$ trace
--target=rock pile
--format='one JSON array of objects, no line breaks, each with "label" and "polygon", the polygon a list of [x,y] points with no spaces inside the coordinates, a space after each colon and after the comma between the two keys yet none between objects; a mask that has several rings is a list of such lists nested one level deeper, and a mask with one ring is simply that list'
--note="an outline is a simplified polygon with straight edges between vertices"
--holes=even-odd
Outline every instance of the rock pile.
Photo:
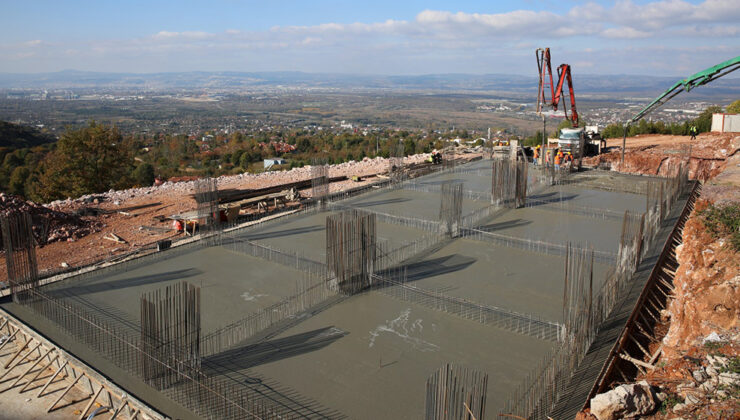
[{"label": "rock pile", "polygon": [[705,365],[692,371],[692,381],[679,384],[676,388],[678,395],[684,399],[683,403],[676,404],[673,408],[673,412],[680,412],[698,404],[703,401],[713,402],[716,400],[721,400],[734,397],[737,389],[740,385],[740,373],[733,372],[730,365],[730,361],[727,357],[719,356],[707,355]]},{"label": "rock pile", "polygon": [[[79,216],[51,209],[23,199],[17,196],[0,193],[0,216],[6,216],[15,213],[29,213],[33,220],[33,232],[37,243],[42,244],[79,238],[98,231],[103,227],[99,221],[87,220]],[[0,231],[0,247],[3,241]]]},{"label": "rock pile", "polygon": [[650,387],[645,380],[635,384],[629,384],[621,385],[610,391],[595,396],[590,402],[591,414],[599,420],[610,420],[636,418],[651,413],[656,407],[656,400]]}]

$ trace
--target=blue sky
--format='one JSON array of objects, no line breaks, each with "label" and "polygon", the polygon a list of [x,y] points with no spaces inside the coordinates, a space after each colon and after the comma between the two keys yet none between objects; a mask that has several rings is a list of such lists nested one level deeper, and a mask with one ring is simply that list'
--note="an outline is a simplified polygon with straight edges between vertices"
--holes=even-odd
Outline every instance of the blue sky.
[{"label": "blue sky", "polygon": [[466,73],[531,73],[535,47],[550,46],[555,63],[568,62],[576,72],[593,74],[635,74],[686,75],[740,54],[740,9],[736,0],[584,1],[451,1],[383,0],[356,2],[319,0],[301,1],[240,1],[236,0],[188,1],[79,1],[3,0],[0,22],[0,72],[42,72],[68,69],[131,72],[204,71],[296,71],[387,74]]}]

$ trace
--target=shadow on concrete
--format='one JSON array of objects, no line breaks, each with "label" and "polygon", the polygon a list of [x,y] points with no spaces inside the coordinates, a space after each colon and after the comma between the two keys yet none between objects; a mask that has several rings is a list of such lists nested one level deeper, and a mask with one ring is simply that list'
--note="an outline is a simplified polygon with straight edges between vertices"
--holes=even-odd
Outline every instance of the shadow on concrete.
[{"label": "shadow on concrete", "polygon": [[527,198],[541,202],[540,204],[532,205],[527,207],[535,207],[539,205],[569,201],[572,201],[580,196],[577,194],[563,194],[559,192],[550,192],[548,193],[538,194],[530,196]]},{"label": "shadow on concrete", "polygon": [[524,219],[519,218],[504,222],[494,223],[483,225],[478,229],[485,231],[490,232],[498,230],[505,230],[505,229],[528,225],[534,223],[530,220]]},{"label": "shadow on concrete", "polygon": [[134,277],[85,284],[73,285],[58,288],[52,287],[45,291],[56,297],[77,296],[94,293],[133,287],[137,287],[149,284],[164,282],[192,277],[204,273],[195,267],[185,269]]},{"label": "shadow on concrete", "polygon": [[429,181],[419,182],[420,185],[437,185],[441,186],[442,185],[449,182],[456,183],[465,183],[466,179],[455,178],[453,179],[445,180]]},{"label": "shadow on concrete", "polygon": [[388,199],[371,201],[367,201],[355,203],[350,204],[351,207],[371,207],[381,205],[399,203],[411,201],[411,199],[407,198],[390,198]]},{"label": "shadow on concrete", "polygon": [[225,351],[208,357],[203,360],[203,365],[206,373],[220,374],[228,371],[246,369],[319,350],[329,345],[348,334],[348,333],[333,327],[326,327],[283,338],[279,338]]},{"label": "shadow on concrete", "polygon": [[286,412],[296,418],[320,418],[343,419],[348,417],[334,409],[330,409],[323,406],[318,402],[272,380],[247,370],[249,368],[319,350],[329,345],[348,333],[333,327],[323,328],[282,338],[265,341],[239,348],[233,349],[205,358],[202,362],[202,368],[208,376],[217,377],[226,382],[236,382],[248,388],[270,402],[282,412]]},{"label": "shadow on concrete", "polygon": [[426,260],[412,263],[406,266],[407,281],[410,282],[436,276],[463,270],[467,268],[478,260],[475,258],[469,257],[458,254],[452,254],[452,255]]},{"label": "shadow on concrete", "polygon": [[301,235],[301,234],[324,230],[326,226],[320,225],[313,225],[315,226],[310,226],[291,229],[250,234],[245,235],[248,240],[257,240],[274,238],[286,236],[297,235]]}]

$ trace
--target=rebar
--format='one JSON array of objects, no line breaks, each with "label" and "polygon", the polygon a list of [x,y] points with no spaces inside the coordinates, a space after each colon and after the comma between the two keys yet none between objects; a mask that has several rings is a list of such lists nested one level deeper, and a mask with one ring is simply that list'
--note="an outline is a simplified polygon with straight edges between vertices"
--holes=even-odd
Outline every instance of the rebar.
[{"label": "rebar", "polygon": [[407,178],[404,169],[404,159],[405,153],[403,143],[399,143],[396,147],[392,149],[388,160],[389,167],[388,172],[392,188],[396,188],[398,186]]},{"label": "rebar", "polygon": [[220,230],[221,217],[219,207],[219,199],[217,183],[217,179],[209,178],[204,178],[194,181],[194,196],[197,206],[197,215],[199,224],[198,229],[201,234],[212,233],[216,235],[207,235],[203,237],[207,240],[202,241],[204,245],[211,245],[214,241],[218,242],[218,233]]},{"label": "rebar", "polygon": [[312,198],[320,209],[324,210],[326,207],[326,202],[329,195],[329,168],[324,159],[313,159],[311,166],[311,178]]},{"label": "rebar", "polygon": [[410,302],[469,320],[524,335],[541,339],[559,342],[564,338],[564,330],[561,324],[543,319],[534,315],[521,313],[498,307],[470,301],[462,298],[450,296],[438,291],[430,290],[409,284],[407,280],[407,266],[397,266],[373,275],[373,290],[406,302]]},{"label": "rebar", "polygon": [[450,364],[446,364],[432,375],[426,382],[426,397],[425,420],[469,420],[484,419],[486,403],[488,376],[485,372],[464,368]]},{"label": "rebar", "polygon": [[170,377],[177,377],[178,381],[161,390],[164,396],[180,404],[200,417],[207,418],[236,420],[241,419],[255,419],[270,420],[303,418],[289,407],[285,407],[260,393],[233,381],[223,381],[208,375],[192,366],[192,360],[183,361],[173,357],[162,360],[154,353],[146,351],[140,337],[106,322],[84,309],[68,302],[50,296],[36,289],[29,289],[28,292],[37,304],[30,306],[37,313],[55,324],[59,330],[135,377],[140,377],[146,383],[154,387],[158,387],[158,379],[147,380],[142,376],[142,366],[148,366]]},{"label": "rebar", "polygon": [[370,285],[370,276],[373,272],[376,255],[377,230],[375,214],[357,210],[347,210],[338,214],[327,216],[326,223],[326,252],[327,264],[330,274],[336,281],[336,286],[341,293],[349,295],[357,293]]},{"label": "rebar", "polygon": [[505,159],[494,159],[492,162],[492,179],[491,200],[492,204],[499,205],[510,208],[518,208],[524,206],[526,202],[527,188],[527,174],[528,164],[524,161]]},{"label": "rebar", "polygon": [[29,302],[33,295],[26,292],[30,290],[35,290],[39,285],[38,267],[35,249],[36,244],[33,233],[33,223],[31,217],[28,213],[14,213],[0,218],[3,240],[3,245],[6,252],[5,256],[8,280],[11,290],[12,297],[14,302],[24,304]]},{"label": "rebar", "polygon": [[450,181],[444,183],[441,188],[440,205],[440,220],[441,226],[445,229],[444,233],[451,237],[456,236],[461,226],[462,210],[463,183]]},{"label": "rebar", "polygon": [[296,286],[296,293],[276,303],[258,311],[240,320],[234,322],[204,336],[201,343],[204,356],[218,354],[235,346],[282,322],[295,318],[298,314],[310,310],[337,295],[335,291],[331,288],[328,279],[320,275],[314,275],[307,273],[301,277]]},{"label": "rebar", "polygon": [[[194,286],[184,281],[140,296],[141,318],[141,343],[145,352],[153,355],[157,359],[171,364],[171,359],[179,362],[181,367],[186,368],[185,372],[200,368],[200,344],[201,326],[200,303],[200,288]],[[143,359],[141,376],[148,382],[155,384],[156,388],[160,390],[169,387],[180,379],[180,372],[174,372],[157,363],[152,363],[151,359]]]}]

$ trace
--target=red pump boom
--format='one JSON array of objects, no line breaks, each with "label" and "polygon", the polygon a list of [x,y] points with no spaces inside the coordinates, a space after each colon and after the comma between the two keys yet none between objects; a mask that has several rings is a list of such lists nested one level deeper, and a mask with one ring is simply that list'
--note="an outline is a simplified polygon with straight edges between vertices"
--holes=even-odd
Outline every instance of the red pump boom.
[{"label": "red pump boom", "polygon": [[[577,112],[571,72],[571,66],[567,64],[562,64],[557,68],[558,76],[557,87],[553,87],[553,79],[552,75],[549,48],[541,48],[536,50],[536,55],[539,72],[539,86],[537,112],[541,113],[544,106],[552,106],[556,112],[562,97],[563,86],[567,79],[569,89],[571,109],[571,114],[570,119],[568,116],[567,107],[563,107],[565,118],[571,120],[573,127],[578,127],[579,119]],[[549,84],[551,100],[547,100],[546,93]]]}]

